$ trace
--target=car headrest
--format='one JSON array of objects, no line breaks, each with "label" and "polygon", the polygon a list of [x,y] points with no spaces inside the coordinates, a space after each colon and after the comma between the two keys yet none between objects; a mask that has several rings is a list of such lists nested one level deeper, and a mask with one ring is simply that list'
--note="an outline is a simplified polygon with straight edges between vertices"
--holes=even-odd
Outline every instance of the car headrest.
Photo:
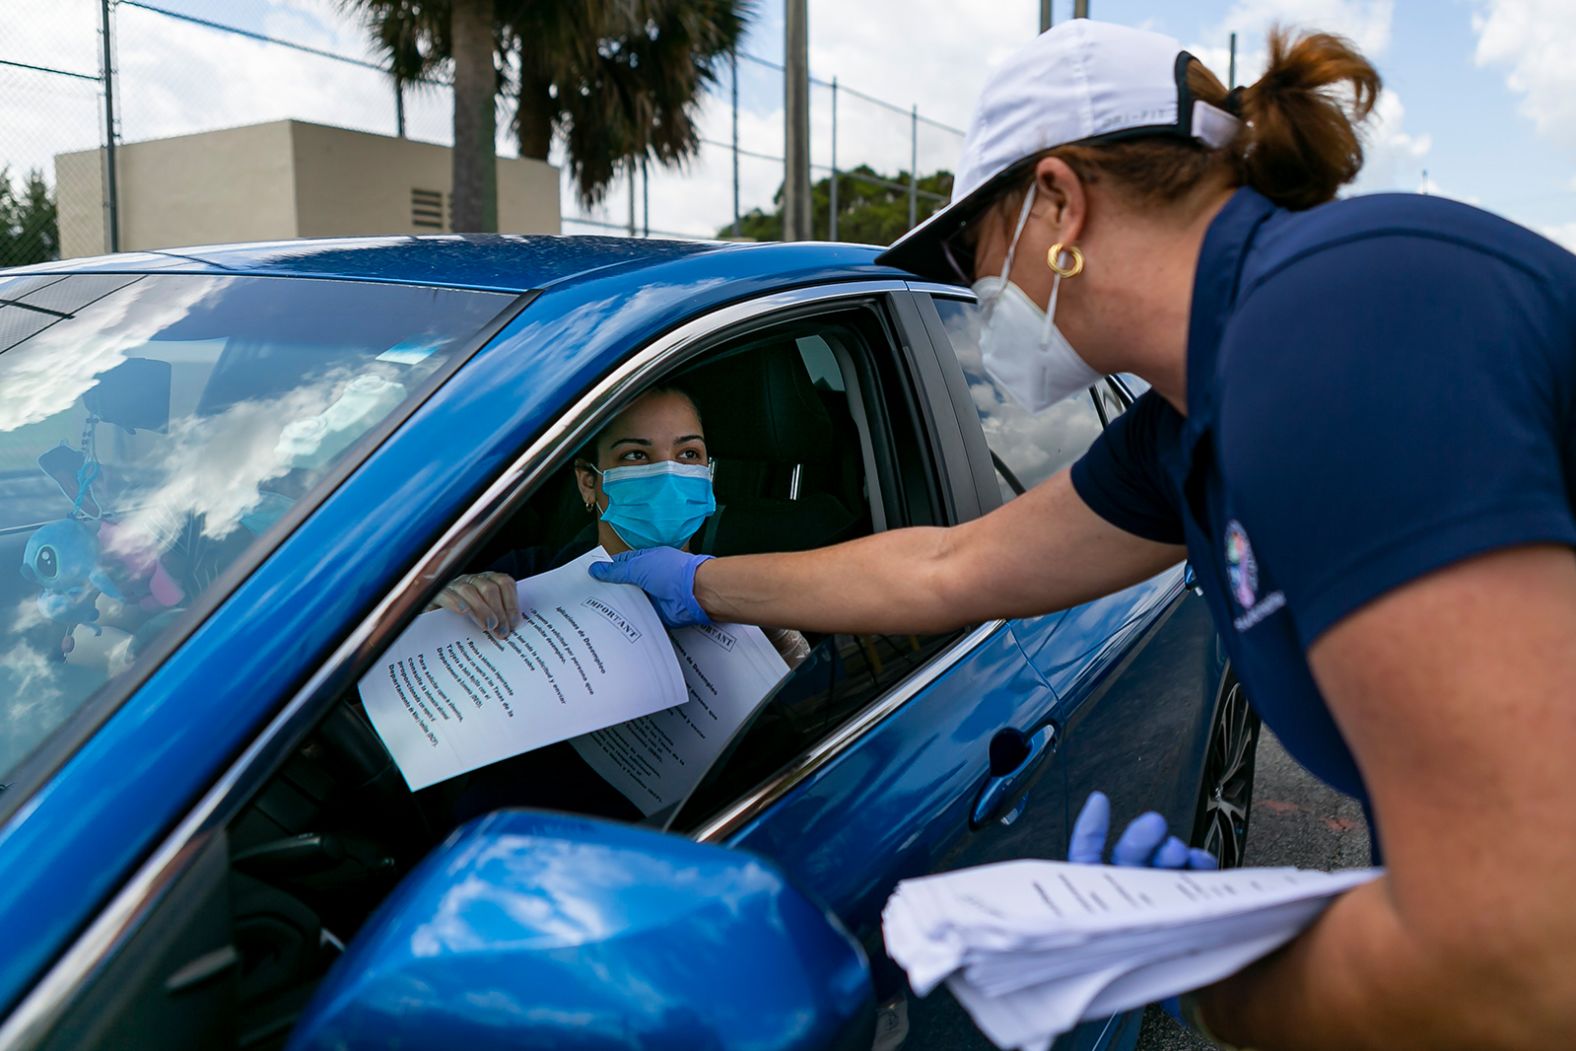
[{"label": "car headrest", "polygon": [[704,422],[709,453],[716,458],[789,463],[815,462],[835,454],[834,426],[795,345],[787,342],[740,353],[696,370],[680,381],[693,396]]}]

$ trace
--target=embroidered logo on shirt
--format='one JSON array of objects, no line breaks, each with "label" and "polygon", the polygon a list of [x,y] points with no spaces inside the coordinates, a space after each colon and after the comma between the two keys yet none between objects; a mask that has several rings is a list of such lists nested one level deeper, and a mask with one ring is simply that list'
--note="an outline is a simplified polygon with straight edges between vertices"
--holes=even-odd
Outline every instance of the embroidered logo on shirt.
[{"label": "embroidered logo on shirt", "polygon": [[1225,549],[1228,577],[1232,593],[1241,609],[1248,610],[1255,605],[1258,582],[1258,567],[1245,531],[1239,522],[1233,520],[1228,523],[1225,533]]},{"label": "embroidered logo on shirt", "polygon": [[1276,590],[1260,600],[1257,593],[1260,584],[1259,569],[1245,530],[1238,521],[1232,520],[1227,525],[1224,537],[1227,575],[1233,598],[1244,612],[1232,622],[1237,631],[1244,632],[1283,607],[1285,603],[1284,593]]}]

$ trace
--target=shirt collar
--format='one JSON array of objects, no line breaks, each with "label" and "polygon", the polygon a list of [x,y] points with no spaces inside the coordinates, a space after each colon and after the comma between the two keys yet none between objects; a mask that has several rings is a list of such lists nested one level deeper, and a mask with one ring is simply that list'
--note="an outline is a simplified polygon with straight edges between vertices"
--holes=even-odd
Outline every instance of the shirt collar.
[{"label": "shirt collar", "polygon": [[1275,204],[1258,192],[1246,186],[1237,190],[1211,222],[1202,245],[1197,266],[1190,310],[1187,349],[1187,434],[1195,439],[1212,425],[1216,399],[1216,360],[1222,333],[1236,303],[1243,263],[1258,227],[1277,210]]}]

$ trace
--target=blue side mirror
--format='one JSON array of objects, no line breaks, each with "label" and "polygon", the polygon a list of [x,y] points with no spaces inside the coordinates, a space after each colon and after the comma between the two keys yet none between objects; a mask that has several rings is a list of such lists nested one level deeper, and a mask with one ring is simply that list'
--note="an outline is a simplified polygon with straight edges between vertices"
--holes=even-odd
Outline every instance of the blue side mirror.
[{"label": "blue side mirror", "polygon": [[629,826],[528,811],[502,811],[463,826],[417,867],[366,924],[325,980],[291,1036],[290,1051],[441,1048],[474,1051],[529,1048],[706,1051],[745,1047],[765,1051],[869,1051],[875,1017],[867,962],[856,940],[768,862],[750,855]]}]

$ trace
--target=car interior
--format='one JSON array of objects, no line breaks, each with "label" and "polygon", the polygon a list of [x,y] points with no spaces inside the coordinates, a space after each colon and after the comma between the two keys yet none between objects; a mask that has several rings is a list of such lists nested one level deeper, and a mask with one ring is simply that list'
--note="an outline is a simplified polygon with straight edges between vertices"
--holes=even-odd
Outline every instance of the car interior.
[{"label": "car interior", "polygon": [[[561,744],[413,793],[370,723],[353,687],[330,705],[322,719],[228,825],[222,849],[187,874],[203,887],[177,915],[148,923],[87,994],[89,1004],[60,1029],[53,1046],[91,1046],[122,1025],[171,1033],[170,1047],[191,1032],[195,1046],[281,1047],[315,986],[368,916],[416,862],[464,820],[500,805],[528,805],[647,823],[685,833],[761,783],[921,665],[952,638],[811,636],[811,656],[766,696],[681,807],[646,818]],[[885,321],[873,309],[846,309],[840,314],[785,323],[723,343],[663,380],[690,392],[702,416],[719,508],[694,541],[699,550],[718,555],[814,548],[896,525],[940,522],[945,514],[912,395],[891,354],[871,354]],[[559,465],[472,554],[463,571],[480,571],[511,550],[534,545],[560,551],[595,537],[570,473],[574,449],[563,449]]]}]

